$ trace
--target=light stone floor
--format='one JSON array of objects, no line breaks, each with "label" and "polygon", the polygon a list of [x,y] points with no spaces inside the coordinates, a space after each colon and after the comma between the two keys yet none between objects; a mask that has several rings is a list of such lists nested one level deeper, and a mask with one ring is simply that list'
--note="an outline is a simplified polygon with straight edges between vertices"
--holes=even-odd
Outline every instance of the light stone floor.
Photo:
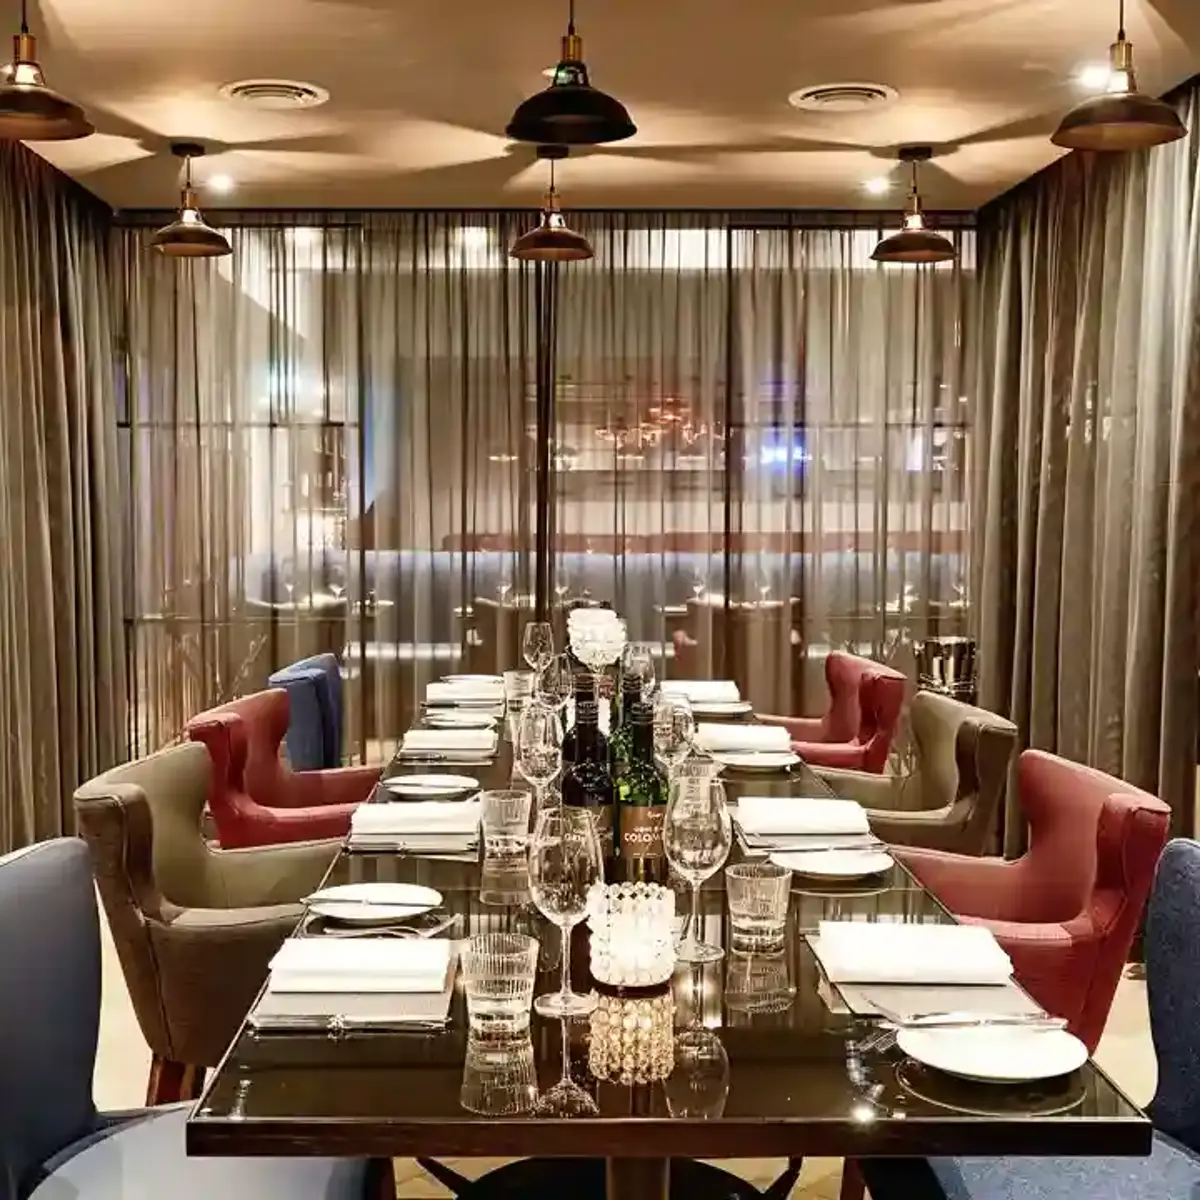
[{"label": "light stone floor", "polygon": [[[103,927],[103,1003],[95,1087],[96,1103],[103,1110],[133,1107],[143,1103],[149,1055],[135,1018],[106,923]],[[1147,1017],[1145,983],[1123,978],[1097,1059],[1138,1104],[1146,1104],[1154,1090],[1155,1067]],[[840,1182],[840,1159],[810,1159],[792,1196],[799,1200],[836,1200]],[[416,1200],[430,1200],[450,1194],[443,1187],[429,1180],[411,1160],[397,1160],[398,1195]],[[723,1160],[720,1165],[764,1187],[784,1168],[783,1160]],[[474,1177],[506,1160],[466,1159],[446,1161],[462,1174]]]}]

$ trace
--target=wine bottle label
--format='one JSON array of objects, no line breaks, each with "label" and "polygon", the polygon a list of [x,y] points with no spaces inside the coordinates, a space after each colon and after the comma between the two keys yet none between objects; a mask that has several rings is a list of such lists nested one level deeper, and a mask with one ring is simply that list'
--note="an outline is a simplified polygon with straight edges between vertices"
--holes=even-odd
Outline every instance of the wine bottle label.
[{"label": "wine bottle label", "polygon": [[614,838],[612,804],[591,807],[587,810],[592,814],[600,844],[602,857],[606,860],[612,857],[614,844]]},{"label": "wine bottle label", "polygon": [[635,859],[661,857],[663,853],[662,833],[665,813],[665,808],[661,806],[630,806],[621,806],[619,817],[620,855],[623,859]]}]

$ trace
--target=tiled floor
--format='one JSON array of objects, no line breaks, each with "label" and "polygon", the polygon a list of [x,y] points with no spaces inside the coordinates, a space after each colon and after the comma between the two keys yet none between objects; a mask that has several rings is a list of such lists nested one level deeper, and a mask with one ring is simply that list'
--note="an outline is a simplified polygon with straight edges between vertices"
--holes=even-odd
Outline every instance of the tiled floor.
[{"label": "tiled floor", "polygon": [[[95,1087],[96,1101],[101,1109],[119,1109],[143,1104],[149,1055],[133,1014],[116,953],[105,924],[103,964],[103,1006]],[[1147,1103],[1154,1089],[1155,1071],[1146,1007],[1145,983],[1125,978],[1121,984],[1097,1058],[1138,1104]],[[836,1200],[840,1182],[840,1159],[818,1159],[807,1162],[800,1183],[792,1195],[799,1200]],[[422,1200],[449,1195],[445,1189],[429,1180],[411,1160],[397,1161],[398,1195]],[[783,1160],[725,1160],[720,1165],[764,1187],[784,1168]],[[447,1160],[459,1173],[473,1177],[499,1164],[499,1160]]]}]

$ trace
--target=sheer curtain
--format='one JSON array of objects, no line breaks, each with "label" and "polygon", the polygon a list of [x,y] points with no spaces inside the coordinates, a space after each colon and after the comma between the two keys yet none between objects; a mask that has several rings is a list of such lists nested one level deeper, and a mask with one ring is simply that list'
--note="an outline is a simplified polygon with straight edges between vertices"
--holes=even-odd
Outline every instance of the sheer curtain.
[{"label": "sheer curtain", "polygon": [[232,258],[191,267],[145,261],[141,228],[123,230],[128,375],[123,430],[133,529],[130,626],[137,716],[130,731],[144,748],[175,735],[195,710],[263,683],[270,668],[320,648],[342,653],[349,678],[350,743],[369,756],[404,729],[428,680],[450,671],[491,671],[518,664],[520,627],[533,614],[537,371],[554,370],[552,599],[609,601],[630,618],[632,636],[655,645],[665,673],[731,673],[762,708],[821,708],[823,654],[836,645],[882,655],[931,629],[958,629],[966,609],[967,317],[971,297],[973,233],[958,231],[964,260],[950,269],[893,270],[868,259],[879,229],[801,227],[796,218],[714,213],[579,213],[570,218],[595,244],[597,258],[548,272],[506,257],[530,213],[245,214],[231,224]]},{"label": "sheer curtain", "polygon": [[0,853],[31,841],[74,831],[71,794],[80,781],[115,762],[120,750],[124,694],[119,616],[120,500],[113,429],[114,397],[107,258],[108,213],[101,205],[20,144],[0,143],[0,360],[4,364],[0,428],[0,638]]},{"label": "sheer curtain", "polygon": [[[977,498],[975,615],[981,651],[980,689],[984,705],[1012,715],[1029,744],[1084,761],[1155,791],[1173,806],[1177,833],[1194,831],[1198,605],[1196,548],[1200,510],[1200,329],[1196,290],[1200,272],[1200,95],[1193,89],[1179,102],[1192,132],[1185,140],[1143,155],[1068,157],[981,215],[981,348],[978,440],[986,455],[975,477]],[[1010,818],[1006,835],[1010,850],[1024,838],[1023,822]]]}]

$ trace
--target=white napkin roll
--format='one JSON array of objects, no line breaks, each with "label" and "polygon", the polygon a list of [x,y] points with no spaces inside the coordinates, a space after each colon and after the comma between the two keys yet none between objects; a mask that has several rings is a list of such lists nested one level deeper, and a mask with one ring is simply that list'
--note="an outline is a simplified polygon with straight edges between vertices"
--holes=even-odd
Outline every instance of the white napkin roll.
[{"label": "white napkin roll", "polygon": [[854,800],[769,796],[743,796],[737,802],[737,820],[742,829],[748,833],[763,835],[781,834],[794,835],[844,835],[869,833],[869,825],[865,810]]},{"label": "white napkin roll", "polygon": [[462,801],[423,801],[361,804],[351,814],[351,834],[363,834],[455,833],[467,835],[474,834],[479,825],[481,806],[478,800]]},{"label": "white napkin roll", "polygon": [[1012,962],[987,927],[964,925],[901,924],[896,922],[821,922],[813,949],[830,980],[835,983],[869,983],[966,985],[1003,984],[1012,976]]},{"label": "white napkin roll", "polygon": [[405,939],[385,937],[341,938],[288,938],[269,964],[269,990],[278,993],[417,993],[442,991],[456,951],[455,943],[447,938]]},{"label": "white napkin roll", "polygon": [[426,702],[433,704],[449,704],[473,702],[489,702],[502,703],[504,699],[503,682],[496,683],[481,681],[462,681],[460,682],[432,682],[426,685]]},{"label": "white napkin roll", "polygon": [[752,752],[788,752],[791,746],[788,730],[780,726],[744,724],[700,723],[697,728],[697,742],[705,750],[714,753],[747,751]]},{"label": "white napkin roll", "polygon": [[663,680],[660,686],[661,692],[666,695],[683,697],[692,703],[737,703],[741,698],[737,683],[732,680]]},{"label": "white napkin roll", "polygon": [[443,751],[448,750],[482,752],[492,752],[496,749],[497,735],[493,729],[412,729],[405,733],[401,748],[405,751]]}]

